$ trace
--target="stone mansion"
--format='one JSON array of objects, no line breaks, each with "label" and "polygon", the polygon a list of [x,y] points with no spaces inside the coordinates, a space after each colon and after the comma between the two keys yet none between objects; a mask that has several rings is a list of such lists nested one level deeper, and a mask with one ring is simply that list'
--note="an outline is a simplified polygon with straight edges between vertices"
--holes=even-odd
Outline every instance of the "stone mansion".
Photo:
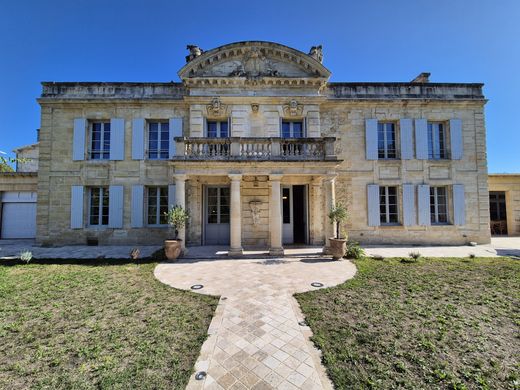
[{"label": "stone mansion", "polygon": [[187,246],[210,245],[228,246],[231,254],[240,254],[244,248],[260,248],[279,256],[287,245],[325,245],[335,232],[327,217],[330,209],[337,201],[347,206],[350,214],[345,229],[351,239],[364,243],[443,244],[486,243],[490,241],[490,223],[483,84],[451,83],[430,83],[426,72],[409,82],[329,82],[331,73],[322,63],[322,46],[313,47],[308,54],[277,43],[250,41],[229,44],[206,51],[190,45],[186,64],[178,73],[181,82],[44,82],[40,99],[41,115],[37,185],[36,240],[43,244],[159,244],[170,235],[164,214],[172,204],[181,205],[189,211],[190,219],[180,234]]}]

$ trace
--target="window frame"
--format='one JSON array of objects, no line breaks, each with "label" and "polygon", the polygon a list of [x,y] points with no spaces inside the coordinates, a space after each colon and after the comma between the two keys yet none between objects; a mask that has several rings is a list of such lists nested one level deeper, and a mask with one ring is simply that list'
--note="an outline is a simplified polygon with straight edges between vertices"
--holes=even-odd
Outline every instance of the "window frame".
[{"label": "window frame", "polygon": [[[380,226],[397,226],[401,225],[400,218],[400,213],[399,206],[400,202],[399,191],[399,187],[396,185],[379,185],[379,200],[380,222]],[[389,199],[391,195],[389,193],[389,188],[395,188],[395,203],[389,203]],[[390,206],[395,205],[396,213],[390,213]],[[397,221],[390,221],[390,216],[395,215]],[[384,213],[380,211],[382,206],[386,207],[385,208]],[[384,203],[381,202],[382,195],[384,195]],[[385,194],[382,194],[382,189]]]},{"label": "window frame", "polygon": [[[206,187],[206,208],[205,225],[210,225],[231,224],[231,187],[224,185],[211,185]],[[217,218],[216,222],[210,222],[210,204],[209,200],[210,196],[209,191],[211,189],[216,189],[216,195],[217,203],[215,204],[217,212],[216,216]],[[229,192],[227,198],[229,203],[227,205],[222,203],[222,198],[226,196],[221,193],[224,188]],[[222,213],[222,208],[227,206],[229,208],[228,213]],[[227,216],[227,221],[222,222],[222,216]]]},{"label": "window frame", "polygon": [[[88,221],[87,227],[102,229],[108,227],[110,223],[110,190],[109,186],[93,186],[88,188],[88,213],[87,217]],[[99,190],[99,194],[98,198],[99,200],[98,209],[98,213],[96,217],[97,223],[93,224],[91,223],[92,217],[92,211],[93,203],[92,205],[93,195],[93,190]],[[103,218],[104,216],[102,211],[103,205],[103,199],[105,196],[108,201],[107,208],[107,213],[106,215],[107,219],[107,223],[103,225]]]},{"label": "window frame", "polygon": [[[451,225],[450,217],[450,203],[449,194],[450,192],[448,186],[441,186],[430,186],[429,203],[429,207],[430,221],[431,225]],[[438,202],[439,196],[438,192],[439,188],[444,190],[445,205],[444,203],[445,209],[446,221],[439,221],[439,200]],[[432,190],[434,193],[433,198],[434,202],[432,205]],[[434,208],[434,212],[432,214],[432,207]]]},{"label": "window frame", "polygon": [[[449,160],[450,158],[448,146],[448,127],[446,121],[427,121],[427,128],[428,150],[428,160],[439,161]],[[442,139],[439,135],[439,130],[442,126]],[[434,126],[437,126],[437,131],[434,131]],[[443,148],[441,148],[441,140],[442,140]],[[437,153],[440,157],[435,157]]]},{"label": "window frame", "polygon": [[[169,157],[170,139],[170,125],[168,120],[156,120],[146,120],[146,158],[149,160],[168,160],[170,156]],[[151,137],[150,139],[151,127],[152,124],[157,124],[158,128],[157,132],[158,138],[157,137],[158,148],[156,152],[158,157],[150,157],[150,145]],[[167,140],[166,138],[167,147],[165,150],[161,149],[162,144],[161,135],[163,131],[162,127],[165,125],[167,126]],[[162,157],[161,155],[162,151],[166,153],[166,157]]]},{"label": "window frame", "polygon": [[[89,130],[88,155],[88,159],[94,161],[103,161],[110,160],[111,148],[111,120],[89,120],[88,123]],[[93,147],[94,136],[93,136],[95,124],[101,124],[100,139],[99,141],[100,147],[98,150],[94,150]],[[105,128],[108,124],[108,150],[105,150],[106,143],[105,134],[106,129]],[[94,158],[93,156],[95,152],[101,156],[98,158]],[[104,157],[105,154],[108,154],[108,156]]]},{"label": "window frame", "polygon": [[[144,215],[146,227],[158,227],[162,228],[164,227],[168,227],[167,219],[164,223],[161,223],[161,203],[160,205],[161,196],[166,198],[166,213],[169,208],[169,197],[168,199],[169,191],[168,186],[145,186],[145,197],[144,201],[145,215]],[[154,196],[155,202],[156,213],[154,217],[156,223],[149,223],[149,219],[150,215],[149,213],[150,203],[151,198],[149,192],[150,189],[156,189],[157,191],[156,195]],[[161,195],[162,191],[164,191],[165,195]],[[156,222],[159,221],[159,223]]]},{"label": "window frame", "polygon": [[[206,118],[205,123],[205,134],[206,138],[217,139],[226,139],[231,137],[231,127],[230,120],[229,118],[225,119],[224,118],[218,119],[211,118]],[[216,123],[216,136],[209,136],[209,129],[210,123]],[[221,134],[222,130],[221,132],[222,123],[226,123],[227,127],[227,136],[222,138]]]},{"label": "window frame", "polygon": [[[378,124],[377,133],[377,146],[378,160],[395,160],[399,159],[398,138],[398,127],[396,122],[392,121],[378,121],[377,126]],[[389,149],[386,126],[389,125],[393,125],[394,147],[394,156],[390,157],[388,156],[389,152]],[[380,156],[381,150],[379,147],[379,142],[380,126],[383,126],[383,157]]]},{"label": "window frame", "polygon": [[[282,118],[280,124],[280,137],[283,139],[297,139],[306,138],[306,121],[303,119],[288,119]],[[294,123],[300,123],[302,131],[301,129],[302,134],[301,137],[295,137],[294,134]],[[283,127],[284,123],[289,123],[289,132],[290,136],[288,137],[284,137]]]}]

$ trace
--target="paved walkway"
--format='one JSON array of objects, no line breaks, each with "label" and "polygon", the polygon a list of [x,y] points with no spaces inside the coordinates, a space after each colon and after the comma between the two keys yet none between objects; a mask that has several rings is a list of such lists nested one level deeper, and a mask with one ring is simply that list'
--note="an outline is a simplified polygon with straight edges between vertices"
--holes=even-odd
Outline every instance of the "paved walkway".
[{"label": "paved walkway", "polygon": [[195,285],[203,285],[201,290],[192,290],[200,293],[222,296],[208,331],[209,337],[203,345],[195,367],[196,372],[203,371],[207,373],[206,377],[200,380],[195,379],[195,373],[190,380],[187,389],[333,389],[320,362],[320,353],[309,340],[312,331],[304,324],[298,324],[304,319],[292,294],[315,289],[310,283],[319,282],[326,287],[336,285],[354,276],[356,269],[350,261],[333,261],[326,259],[309,257],[304,259],[290,258],[279,259],[219,260],[182,260],[176,263],[160,264],[155,268],[155,276],[161,281],[173,287],[188,290]]}]

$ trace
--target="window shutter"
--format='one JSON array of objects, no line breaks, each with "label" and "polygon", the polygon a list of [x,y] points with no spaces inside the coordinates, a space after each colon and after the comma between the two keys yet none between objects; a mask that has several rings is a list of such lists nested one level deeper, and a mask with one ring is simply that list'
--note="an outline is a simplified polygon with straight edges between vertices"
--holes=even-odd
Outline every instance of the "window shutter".
[{"label": "window shutter", "polygon": [[144,185],[132,185],[131,209],[131,227],[136,228],[143,227],[144,209]]},{"label": "window shutter", "polygon": [[72,160],[77,161],[84,160],[85,156],[85,146],[86,118],[74,118],[73,139],[73,145]]},{"label": "window shutter", "polygon": [[169,209],[173,208],[176,204],[176,188],[175,184],[172,184],[168,186],[168,201]]},{"label": "window shutter", "polygon": [[416,215],[415,200],[415,196],[414,185],[410,184],[404,184],[402,188],[403,188],[403,222],[404,226],[412,226],[416,224]]},{"label": "window shutter", "polygon": [[462,125],[462,121],[459,119],[450,119],[450,130],[451,152],[451,159],[458,160],[462,159],[463,153],[463,144]]},{"label": "window shutter", "polygon": [[427,226],[431,225],[430,206],[430,185],[418,185],[418,205],[419,225],[423,226]]},{"label": "window shutter", "polygon": [[465,190],[463,184],[453,184],[453,195],[454,217],[454,225],[466,225],[465,218]]},{"label": "window shutter", "polygon": [[84,186],[72,186],[71,189],[71,229],[79,229],[83,228],[83,213],[84,191]]},{"label": "window shutter", "polygon": [[368,204],[368,226],[380,226],[380,214],[379,191],[379,186],[371,184],[367,186]]},{"label": "window shutter", "polygon": [[183,120],[180,116],[175,118],[170,118],[169,123],[169,157],[170,159],[174,157],[176,153],[176,144],[175,137],[182,137],[183,129]]},{"label": "window shutter", "polygon": [[137,118],[132,120],[132,159],[137,160],[144,160],[144,140],[145,122],[144,118]]},{"label": "window shutter", "polygon": [[408,160],[413,159],[413,125],[411,119],[400,119],[400,128],[401,150],[401,159]]},{"label": "window shutter", "polygon": [[428,160],[428,140],[427,119],[415,119],[415,130],[416,152],[416,159]]},{"label": "window shutter", "polygon": [[123,205],[124,201],[123,196],[123,186],[117,185],[109,186],[109,228],[122,228],[123,224]]},{"label": "window shutter", "polygon": [[378,160],[378,141],[377,137],[378,129],[378,123],[377,119],[366,119],[366,160]]},{"label": "window shutter", "polygon": [[124,134],[125,130],[124,125],[124,119],[120,118],[112,118],[110,128],[110,160],[124,160],[124,153],[125,149],[124,140]]}]

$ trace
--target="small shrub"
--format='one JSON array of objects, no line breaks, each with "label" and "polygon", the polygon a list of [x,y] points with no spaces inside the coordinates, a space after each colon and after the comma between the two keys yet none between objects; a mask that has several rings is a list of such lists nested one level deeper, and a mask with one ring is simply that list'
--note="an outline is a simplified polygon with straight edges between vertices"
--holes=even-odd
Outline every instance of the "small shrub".
[{"label": "small shrub", "polygon": [[470,253],[469,256],[470,259],[475,259],[476,257],[476,255],[474,253]]},{"label": "small shrub", "polygon": [[354,259],[360,259],[364,257],[365,253],[364,249],[360,246],[358,242],[354,241],[348,241],[347,244],[347,248],[346,253],[344,257]]},{"label": "small shrub", "polygon": [[140,250],[137,248],[133,248],[130,253],[130,258],[137,261],[140,255]]},{"label": "small shrub", "polygon": [[32,252],[27,250],[25,250],[21,252],[19,256],[20,260],[27,264],[32,260],[33,256]]},{"label": "small shrub", "polygon": [[375,254],[371,256],[372,258],[372,259],[376,260],[381,261],[385,259],[384,256],[376,254]]},{"label": "small shrub", "polygon": [[416,262],[421,256],[422,255],[418,252],[410,252],[409,254],[410,258],[414,259]]},{"label": "small shrub", "polygon": [[412,257],[407,258],[405,257],[404,257],[400,259],[400,262],[403,263],[416,263],[418,260]]}]

